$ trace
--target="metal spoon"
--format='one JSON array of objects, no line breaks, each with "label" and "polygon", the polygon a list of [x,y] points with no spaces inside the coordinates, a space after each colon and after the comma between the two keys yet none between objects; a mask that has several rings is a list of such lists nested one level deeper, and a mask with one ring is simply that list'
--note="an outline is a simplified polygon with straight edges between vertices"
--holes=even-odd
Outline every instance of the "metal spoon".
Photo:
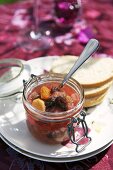
[{"label": "metal spoon", "polygon": [[98,40],[94,39],[90,39],[83,51],[77,60],[74,64],[70,71],[69,72],[64,78],[60,85],[59,85],[58,89],[63,87],[64,85],[68,80],[75,72],[90,56],[98,49],[99,45],[99,44]]}]

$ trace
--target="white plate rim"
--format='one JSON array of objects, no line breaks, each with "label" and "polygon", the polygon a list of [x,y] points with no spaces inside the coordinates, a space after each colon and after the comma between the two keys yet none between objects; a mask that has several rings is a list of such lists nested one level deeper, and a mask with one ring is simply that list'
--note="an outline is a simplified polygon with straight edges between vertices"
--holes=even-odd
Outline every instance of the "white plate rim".
[{"label": "white plate rim", "polygon": [[42,156],[28,152],[22,149],[17,146],[16,146],[5,138],[0,132],[0,136],[3,141],[9,146],[16,151],[24,155],[33,159],[34,159],[47,162],[52,162],[56,163],[55,162],[59,163],[70,162],[78,161],[82,160],[87,159],[96,155],[100,153],[110,147],[113,142],[113,141],[111,141],[107,144],[101,148],[89,154],[88,154],[81,158],[81,157],[78,158],[74,157],[68,158],[61,158],[63,159],[59,158],[49,157]]}]

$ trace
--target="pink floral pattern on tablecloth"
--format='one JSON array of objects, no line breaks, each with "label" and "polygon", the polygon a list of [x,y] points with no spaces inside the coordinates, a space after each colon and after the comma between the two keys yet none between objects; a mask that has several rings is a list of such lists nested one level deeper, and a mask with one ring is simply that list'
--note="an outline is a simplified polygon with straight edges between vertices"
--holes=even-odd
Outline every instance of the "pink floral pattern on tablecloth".
[{"label": "pink floral pattern on tablecloth", "polygon": [[[72,29],[68,30],[70,31],[64,32],[65,29],[61,30],[62,29],[55,25],[55,18],[53,14],[52,16],[52,11],[53,5],[53,1],[51,0],[43,0],[44,4],[47,1],[46,7],[42,6],[40,15],[42,19],[44,22],[48,22],[48,26],[52,29],[57,29],[53,31],[62,32],[62,34],[58,35],[53,38],[53,44],[49,49],[31,54],[24,51],[22,49],[17,43],[17,39],[23,31],[28,29],[32,24],[32,2],[33,1],[29,0],[24,2],[24,1],[16,3],[9,5],[1,5],[0,8],[0,47],[1,45],[0,52],[0,58],[7,58],[11,57],[18,58],[22,58],[26,60],[40,56],[51,55],[65,55],[63,54],[79,55],[82,50],[89,39],[93,37],[98,39],[100,42],[100,47],[98,51],[100,53],[105,53],[111,55],[113,55],[112,45],[113,43],[113,23],[112,25],[113,19],[113,6],[112,1],[103,1],[99,0],[98,2],[91,1],[93,2],[89,3],[89,0],[86,0],[83,4],[83,17],[82,21],[74,24],[73,25]],[[105,5],[102,4],[104,3]]]}]

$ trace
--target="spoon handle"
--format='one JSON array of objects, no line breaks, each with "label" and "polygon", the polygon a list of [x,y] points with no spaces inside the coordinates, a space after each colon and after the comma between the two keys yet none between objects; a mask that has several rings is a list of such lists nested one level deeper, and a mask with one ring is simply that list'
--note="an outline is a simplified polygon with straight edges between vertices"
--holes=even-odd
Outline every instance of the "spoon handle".
[{"label": "spoon handle", "polygon": [[99,45],[99,44],[98,40],[94,39],[90,39],[83,51],[77,60],[74,64],[73,66],[69,72],[64,78],[64,79],[61,84],[62,87],[67,81],[75,72],[90,56],[98,49]]}]

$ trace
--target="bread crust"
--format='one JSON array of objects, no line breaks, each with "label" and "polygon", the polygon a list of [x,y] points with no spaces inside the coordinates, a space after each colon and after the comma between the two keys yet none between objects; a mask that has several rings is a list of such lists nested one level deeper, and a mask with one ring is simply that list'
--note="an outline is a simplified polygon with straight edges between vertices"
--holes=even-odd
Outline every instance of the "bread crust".
[{"label": "bread crust", "polygon": [[107,79],[100,82],[95,83],[91,84],[82,84],[82,87],[85,88],[91,88],[103,86],[105,84],[113,80],[113,76],[112,76]]},{"label": "bread crust", "polygon": [[85,109],[86,108],[95,106],[101,103],[103,102],[101,101],[103,101],[106,94],[106,92],[98,96],[92,98],[86,99],[85,98],[84,104]]},{"label": "bread crust", "polygon": [[106,83],[105,84],[100,86],[100,87],[86,88],[84,88],[84,94],[86,98],[90,98],[98,96],[106,92],[107,92],[107,91],[111,86],[113,84],[113,80],[111,81],[110,81]]}]

